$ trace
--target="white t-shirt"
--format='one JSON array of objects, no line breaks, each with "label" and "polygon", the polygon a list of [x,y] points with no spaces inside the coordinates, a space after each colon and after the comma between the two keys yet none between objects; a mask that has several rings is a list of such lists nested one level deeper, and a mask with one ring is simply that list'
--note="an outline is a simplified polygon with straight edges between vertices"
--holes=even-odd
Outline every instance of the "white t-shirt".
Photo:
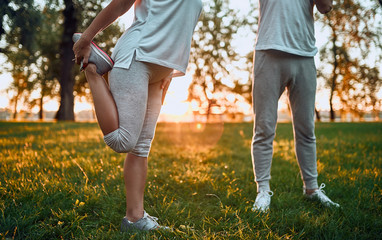
[{"label": "white t-shirt", "polygon": [[317,52],[315,45],[314,26],[313,11],[314,4],[313,0],[259,0],[260,6],[260,12],[258,33],[255,50],[266,50],[273,49],[297,55],[310,57],[315,55]]},{"label": "white t-shirt", "polygon": [[179,71],[185,74],[189,59],[192,37],[194,30],[202,9],[202,4],[201,0],[137,0],[135,4],[135,20],[129,29],[119,39],[111,56],[115,63],[114,67],[129,68],[135,53],[135,60],[153,63],[159,65],[174,69]]}]

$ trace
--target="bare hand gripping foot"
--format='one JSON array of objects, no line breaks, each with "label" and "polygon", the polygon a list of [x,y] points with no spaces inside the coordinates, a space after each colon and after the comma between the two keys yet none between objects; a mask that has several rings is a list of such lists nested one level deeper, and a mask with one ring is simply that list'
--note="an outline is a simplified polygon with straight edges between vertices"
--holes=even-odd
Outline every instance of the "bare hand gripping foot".
[{"label": "bare hand gripping foot", "polygon": [[[114,64],[114,63],[110,56],[106,53],[92,41],[91,42],[90,46],[91,50],[88,60],[88,62],[84,63],[84,60],[81,60],[81,70],[85,69],[86,68],[88,63],[92,63],[96,65],[97,67],[97,73],[102,76],[103,75],[111,70]],[[81,37],[82,33],[75,33],[72,38],[75,43],[79,41]]]}]

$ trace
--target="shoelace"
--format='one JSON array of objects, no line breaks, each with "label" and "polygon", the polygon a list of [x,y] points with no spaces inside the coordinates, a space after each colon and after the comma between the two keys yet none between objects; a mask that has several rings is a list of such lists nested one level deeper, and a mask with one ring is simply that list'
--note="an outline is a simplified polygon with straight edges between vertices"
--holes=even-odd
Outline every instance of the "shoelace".
[{"label": "shoelace", "polygon": [[258,193],[259,197],[257,202],[260,204],[264,204],[263,203],[266,199],[263,198],[265,197],[269,197],[267,196],[271,197],[273,196],[273,192],[269,190],[265,191],[262,191]]},{"label": "shoelace", "polygon": [[273,196],[273,191],[267,190],[265,191],[263,191],[259,192],[259,195],[262,194],[260,195]]},{"label": "shoelace", "polygon": [[158,218],[156,217],[150,216],[152,215],[147,214],[147,218],[148,218],[154,222],[156,226],[155,227],[155,228],[159,228],[162,227],[158,224],[157,220],[158,222]]},{"label": "shoelace", "polygon": [[148,215],[146,216],[152,220],[157,223],[158,218],[156,217],[150,216],[152,215]]},{"label": "shoelace", "polygon": [[318,188],[315,192],[318,197],[325,201],[332,202],[326,195],[324,190],[322,189],[325,188],[325,185],[326,184],[322,183],[319,188],[319,190]]},{"label": "shoelace", "polygon": [[325,188],[326,184],[325,186],[325,183],[322,183],[319,188],[320,189],[315,190],[323,193],[324,193],[326,192],[322,189]]}]

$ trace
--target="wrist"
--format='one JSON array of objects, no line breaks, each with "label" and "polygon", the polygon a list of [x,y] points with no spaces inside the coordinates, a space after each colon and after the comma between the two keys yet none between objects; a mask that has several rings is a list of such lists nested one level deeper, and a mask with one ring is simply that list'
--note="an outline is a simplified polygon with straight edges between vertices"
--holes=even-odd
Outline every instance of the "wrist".
[{"label": "wrist", "polygon": [[84,42],[88,44],[90,44],[94,37],[95,36],[91,36],[89,33],[88,34],[86,30],[81,36],[81,40]]}]

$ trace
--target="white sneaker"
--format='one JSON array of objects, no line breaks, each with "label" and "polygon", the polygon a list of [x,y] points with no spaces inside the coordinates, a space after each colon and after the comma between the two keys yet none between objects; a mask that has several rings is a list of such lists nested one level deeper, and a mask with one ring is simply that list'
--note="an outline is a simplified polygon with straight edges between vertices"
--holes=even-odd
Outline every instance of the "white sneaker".
[{"label": "white sneaker", "polygon": [[[90,45],[91,47],[91,52],[89,57],[88,62],[91,63],[95,64],[97,68],[97,73],[102,76],[103,75],[108,72],[113,68],[114,63],[110,56],[106,53],[92,41]],[[72,38],[74,42],[77,42],[80,38],[82,34],[80,33],[75,33]],[[83,64],[81,61],[81,65],[80,70],[83,70]]]},{"label": "white sneaker", "polygon": [[309,195],[308,194],[307,195],[304,187],[304,195],[309,199],[318,201],[322,204],[327,207],[340,207],[340,205],[339,204],[334,202],[328,198],[325,194],[325,191],[322,189],[326,186],[324,185],[326,184],[322,183],[319,188],[313,193]]},{"label": "white sneaker", "polygon": [[271,201],[271,197],[273,196],[273,192],[269,190],[267,191],[260,191],[257,195],[255,202],[252,209],[254,211],[267,212],[265,211],[269,210],[269,206]]},{"label": "white sneaker", "polygon": [[139,220],[135,222],[133,222],[129,221],[125,216],[123,219],[121,225],[121,232],[127,232],[134,229],[137,230],[142,230],[146,231],[153,230],[160,230],[158,229],[170,230],[170,228],[168,227],[162,226],[157,223],[158,218],[151,216],[144,211],[144,216]]}]

